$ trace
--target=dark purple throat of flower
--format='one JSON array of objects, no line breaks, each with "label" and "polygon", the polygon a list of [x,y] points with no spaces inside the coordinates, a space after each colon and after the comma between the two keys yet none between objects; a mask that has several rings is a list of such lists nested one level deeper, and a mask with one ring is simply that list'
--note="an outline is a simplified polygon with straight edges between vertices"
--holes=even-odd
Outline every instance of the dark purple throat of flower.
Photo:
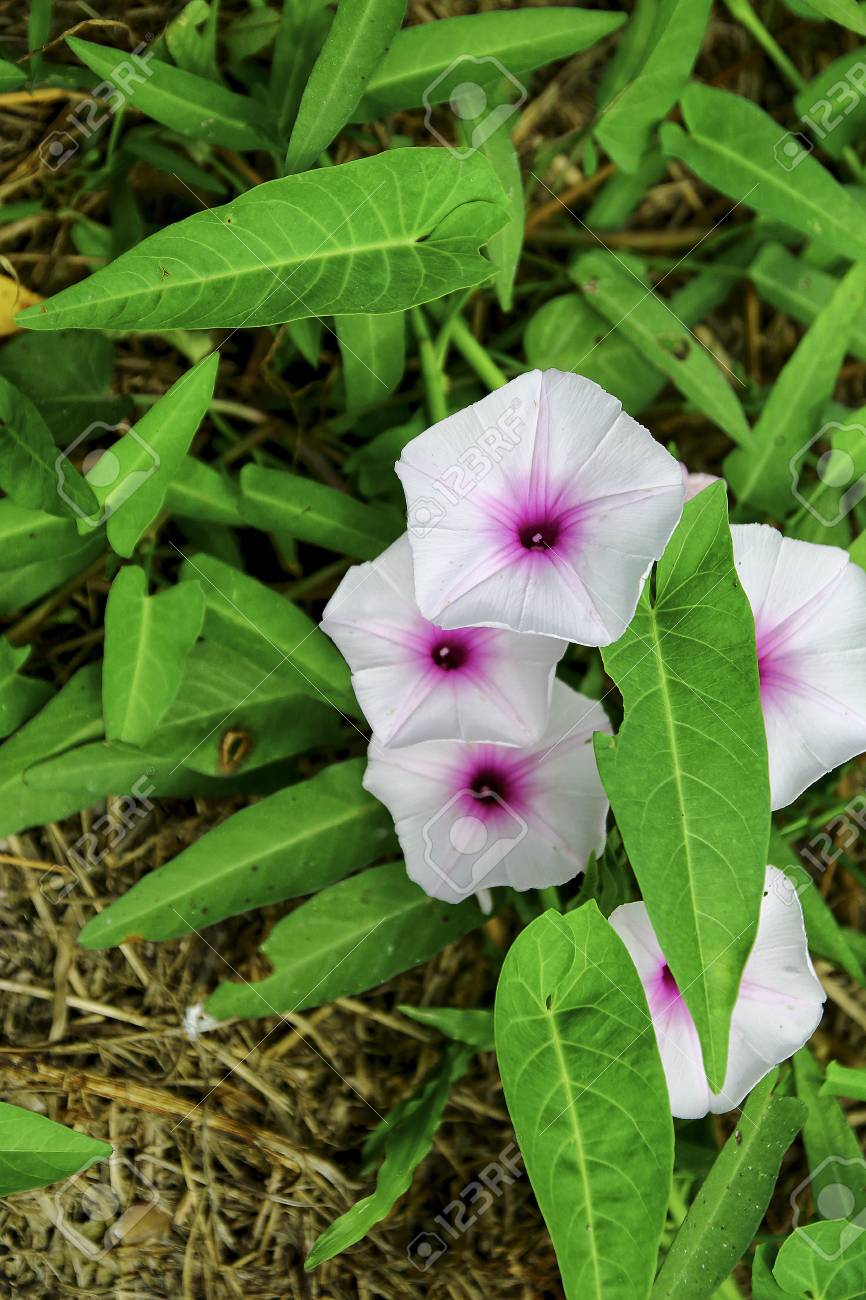
[{"label": "dark purple throat of flower", "polygon": [[478,805],[491,809],[499,807],[507,803],[510,783],[505,773],[501,770],[494,767],[484,767],[477,770],[472,776],[468,786],[472,800]]},{"label": "dark purple throat of flower", "polygon": [[662,969],[660,979],[662,989],[665,995],[670,998],[679,997],[679,991],[678,986],[668,965],[665,963]]},{"label": "dark purple throat of flower", "polygon": [[469,657],[468,645],[456,639],[445,638],[434,643],[431,652],[431,658],[434,665],[442,671],[447,672],[457,670],[465,666]]},{"label": "dark purple throat of flower", "polygon": [[544,552],[555,548],[560,538],[561,530],[560,522],[553,518],[532,519],[520,525],[518,531],[519,540],[524,549],[531,551]]}]

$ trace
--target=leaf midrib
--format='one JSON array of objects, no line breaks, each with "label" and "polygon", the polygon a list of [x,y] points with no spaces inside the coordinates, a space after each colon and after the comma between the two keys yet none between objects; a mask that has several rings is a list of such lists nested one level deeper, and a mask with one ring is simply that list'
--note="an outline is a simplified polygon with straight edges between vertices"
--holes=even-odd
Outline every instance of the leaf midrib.
[{"label": "leaf midrib", "polygon": [[571,1081],[556,1020],[556,1011],[550,1012],[546,1007],[542,1007],[542,1013],[547,1019],[561,1077],[563,1090],[568,1098],[567,1114],[577,1156],[587,1213],[589,1232],[587,1233],[595,1283],[595,1292],[599,1300],[603,1296],[599,1262],[598,1249],[593,1228],[592,1196],[581,1132],[576,1112],[575,1099],[572,1092]]},{"label": "leaf midrib", "polygon": [[[705,976],[708,968],[703,951],[695,891],[691,836],[682,781],[682,769],[668,678],[662,653],[656,608],[650,605],[648,612],[653,641],[653,650],[658,668],[658,674],[664,705],[664,720],[672,755],[677,798],[681,812],[684,848],[686,860],[690,910],[692,918],[692,930],[699,957],[701,977],[697,982],[704,1005],[705,1024],[711,1024]],[[702,1046],[709,1047],[713,1068],[716,1064],[714,1042],[711,1031],[709,1042],[705,1045],[701,1036]],[[715,1067],[706,1072],[715,1079]]]},{"label": "leaf midrib", "polygon": [[[314,828],[298,831],[272,843],[268,848],[250,854],[246,857],[232,858],[220,872],[218,864],[210,870],[206,883],[208,889],[217,885],[253,859],[259,861],[274,854],[285,852],[294,846],[301,847],[305,841],[326,831],[340,829],[376,814],[377,806],[358,803],[325,822],[317,822]],[[155,911],[162,913],[168,907],[185,901],[192,887],[201,890],[191,875],[187,874],[177,881],[178,888],[173,893],[163,894],[139,917],[134,915],[122,924],[116,924],[113,928],[107,927],[105,932],[99,936],[101,941],[105,939],[105,934],[127,933],[127,924],[146,920]],[[221,824],[228,827],[229,820]],[[170,862],[165,869],[171,866]]]},{"label": "leaf midrib", "polygon": [[[728,160],[733,160],[736,166],[747,171],[749,175],[758,177],[758,184],[769,180],[769,188],[785,198],[790,198],[793,189],[786,189],[780,179],[753,164],[747,154],[739,154],[714,138],[703,135],[699,129],[694,130],[689,126],[688,131],[683,133],[687,138],[700,143],[709,150],[714,151]],[[808,209],[818,214],[821,225],[818,229],[825,229],[827,226],[851,239],[851,232],[845,227],[841,226],[827,209],[816,203],[801,189],[796,192]],[[741,198],[739,202],[747,202],[746,198]]]}]

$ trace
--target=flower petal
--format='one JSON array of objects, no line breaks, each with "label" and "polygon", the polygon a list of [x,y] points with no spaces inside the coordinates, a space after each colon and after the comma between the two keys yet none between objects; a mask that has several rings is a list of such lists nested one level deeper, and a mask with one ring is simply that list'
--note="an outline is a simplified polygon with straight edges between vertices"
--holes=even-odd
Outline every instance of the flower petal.
[{"label": "flower petal", "polygon": [[684,492],[679,466],[642,426],[622,412],[620,403],[587,378],[552,370],[524,375],[469,408],[433,426],[407,445],[396,468],[406,494],[418,606],[427,617],[446,627],[504,627],[602,646],[618,638],[630,621],[648,571],[663,550],[681,515]]},{"label": "flower petal", "polygon": [[866,748],[866,574],[850,562],[848,553],[837,548],[786,538],[767,525],[733,526],[735,563],[755,615],[763,710],[768,742],[773,809],[785,807],[821,776]]},{"label": "flower petal", "polygon": [[664,957],[643,902],[623,905],[616,909],[609,918],[631,954],[646,994],[668,1086],[673,1115],[685,1119],[733,1110],[769,1070],[795,1053],[810,1038],[820,1020],[825,995],[810,961],[800,901],[783,872],[768,866],[756,940],[745,967],[731,1021],[728,1067],[721,1093],[711,1094],[704,1069],[699,1041],[692,1017],[676,988],[672,996]]},{"label": "flower petal", "polygon": [[801,906],[784,873],[772,866],[768,867],[755,945],[746,965],[732,1019],[728,1065],[722,1093],[714,1097],[711,1108],[715,1114],[732,1109],[776,1065],[792,1056],[812,1036],[821,1018],[826,995],[816,975],[809,956]]},{"label": "flower petal", "polygon": [[324,611],[321,626],[338,646],[353,670],[353,685],[359,702],[378,739],[384,744],[403,745],[439,739],[527,744],[537,740],[546,727],[555,666],[566,648],[555,638],[523,636],[511,631],[476,628],[447,632],[424,619],[415,602],[411,551],[406,534],[372,562],[350,569]]},{"label": "flower petal", "polygon": [[453,902],[494,885],[509,885],[520,890],[564,883],[582,871],[590,854],[603,846],[608,805],[597,771],[591,741],[592,729],[611,730],[601,706],[556,681],[548,730],[535,746],[520,749],[501,745],[465,744],[455,741],[435,741],[396,749],[371,742],[364,786],[385,804],[393,816],[410,877],[434,897]]},{"label": "flower petal", "polygon": [[694,499],[705,488],[718,481],[720,477],[706,473],[689,471],[684,462],[679,462],[685,491],[685,499],[686,503]]},{"label": "flower petal", "polygon": [[646,993],[667,1084],[672,1112],[677,1118],[699,1118],[707,1113],[710,1103],[710,1094],[703,1063],[699,1039],[691,1016],[680,996],[673,1000],[662,995],[660,976],[665,960],[643,901],[619,906],[610,915],[610,923],[623,941],[635,965]]}]

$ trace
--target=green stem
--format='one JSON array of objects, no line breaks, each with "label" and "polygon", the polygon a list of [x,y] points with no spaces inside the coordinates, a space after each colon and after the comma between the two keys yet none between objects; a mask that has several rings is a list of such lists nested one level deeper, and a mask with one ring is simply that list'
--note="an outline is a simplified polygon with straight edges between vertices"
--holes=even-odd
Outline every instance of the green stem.
[{"label": "green stem", "polygon": [[[796,92],[802,91],[808,84],[806,80],[782,49],[752,8],[749,0],[725,0],[728,8],[732,14],[751,34],[775,64],[783,76]],[[842,151],[842,158],[857,181],[862,182],[866,179],[866,171],[853,146],[846,146]]]},{"label": "green stem", "polygon": [[482,381],[492,390],[502,387],[508,382],[507,377],[492,359],[486,349],[475,338],[465,321],[459,317],[454,319],[451,328],[451,338],[454,345]]},{"label": "green stem", "polygon": [[751,7],[749,0],[725,0],[728,8],[732,14],[750,33],[771,59],[788,82],[797,91],[802,90],[807,83],[805,79]]},{"label": "green stem", "polygon": [[437,423],[446,418],[448,414],[443,373],[439,364],[436,350],[425,317],[419,307],[412,307],[410,311],[410,318],[417,342],[429,416],[433,423]]},{"label": "green stem", "polygon": [[551,908],[559,912],[563,911],[558,888],[554,885],[538,890],[538,896],[544,909],[546,910]]}]

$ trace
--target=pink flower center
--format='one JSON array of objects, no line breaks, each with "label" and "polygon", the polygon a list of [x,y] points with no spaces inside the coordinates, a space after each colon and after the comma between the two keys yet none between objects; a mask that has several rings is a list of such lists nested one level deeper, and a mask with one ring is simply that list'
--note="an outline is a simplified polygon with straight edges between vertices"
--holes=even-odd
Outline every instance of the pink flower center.
[{"label": "pink flower center", "polygon": [[679,998],[680,994],[677,984],[666,962],[662,968],[660,980],[662,990],[667,997],[672,998]]},{"label": "pink flower center", "polygon": [[465,665],[469,656],[468,646],[458,641],[444,639],[435,643],[431,651],[431,657],[434,665],[443,671],[448,672],[460,669]]},{"label": "pink flower center", "polygon": [[545,518],[541,519],[532,519],[518,526],[518,534],[521,545],[526,549],[532,551],[543,551],[553,549],[559,540],[561,529],[560,522],[554,518]]},{"label": "pink flower center", "polygon": [[468,784],[468,789],[474,802],[488,808],[501,807],[503,803],[507,803],[510,783],[506,774],[501,770],[494,767],[482,767],[475,772]]}]

